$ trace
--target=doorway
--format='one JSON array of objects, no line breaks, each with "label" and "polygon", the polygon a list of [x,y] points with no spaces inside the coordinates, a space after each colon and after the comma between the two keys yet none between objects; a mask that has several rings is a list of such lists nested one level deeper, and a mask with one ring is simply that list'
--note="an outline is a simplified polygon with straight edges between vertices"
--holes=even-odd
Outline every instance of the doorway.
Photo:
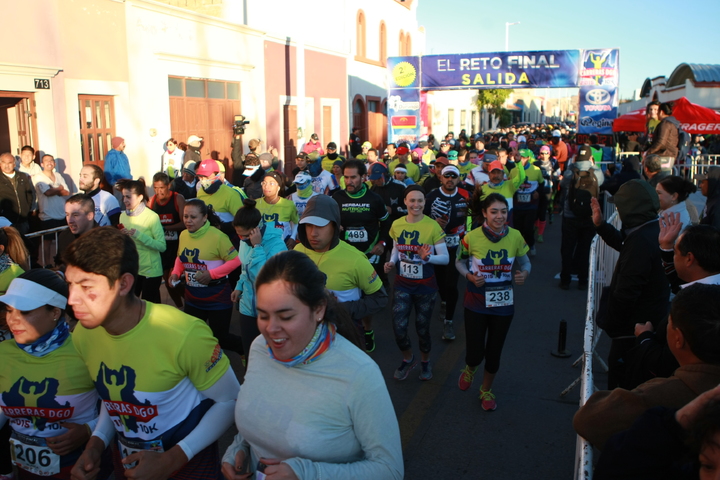
[{"label": "doorway", "polygon": [[18,92],[0,91],[0,152],[9,152],[15,155],[19,155],[21,148],[26,145],[38,147],[37,134],[37,122],[36,105],[33,92]]}]

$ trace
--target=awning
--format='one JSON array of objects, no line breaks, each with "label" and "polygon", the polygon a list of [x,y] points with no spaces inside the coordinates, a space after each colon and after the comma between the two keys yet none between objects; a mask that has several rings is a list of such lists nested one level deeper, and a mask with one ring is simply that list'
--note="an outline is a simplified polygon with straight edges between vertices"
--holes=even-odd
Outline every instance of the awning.
[{"label": "awning", "polygon": [[[712,109],[689,102],[686,97],[683,97],[673,102],[673,115],[680,123],[683,130],[692,134],[720,134],[720,113]],[[643,108],[628,113],[617,118],[613,124],[613,131],[640,132],[645,132],[646,124],[645,109]]]}]

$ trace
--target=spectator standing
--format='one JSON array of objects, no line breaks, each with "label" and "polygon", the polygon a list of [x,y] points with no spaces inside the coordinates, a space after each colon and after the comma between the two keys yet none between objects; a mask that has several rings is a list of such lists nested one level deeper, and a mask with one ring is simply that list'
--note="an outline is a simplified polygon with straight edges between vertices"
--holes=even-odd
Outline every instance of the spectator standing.
[{"label": "spectator standing", "polygon": [[672,114],[673,111],[671,103],[663,103],[659,105],[658,113],[658,117],[660,121],[657,125],[650,146],[647,151],[648,155],[654,154],[660,156],[661,169],[671,171],[673,167],[678,154],[679,122]]},{"label": "spectator standing", "polygon": [[319,156],[324,156],[324,151],[316,133],[313,133],[311,136],[309,141],[305,143],[302,151],[307,154],[309,154],[313,152],[317,152]]},{"label": "spectator standing", "polygon": [[17,165],[17,170],[28,175],[32,179],[37,174],[41,173],[42,169],[34,160],[35,158],[35,150],[32,146],[26,145],[22,147],[20,154],[20,160]]},{"label": "spectator standing", "polygon": [[700,174],[695,176],[695,180],[700,182],[701,193],[706,197],[706,202],[702,217],[700,221],[701,224],[712,225],[720,229],[720,166],[709,167],[706,174]]},{"label": "spectator standing", "polygon": [[202,157],[200,151],[203,142],[203,138],[196,135],[190,135],[188,139],[187,145],[187,149],[185,153],[184,159],[187,163],[187,161],[194,161],[198,166],[202,161]]},{"label": "spectator standing", "polygon": [[360,131],[359,127],[353,127],[349,140],[350,154],[351,157],[354,158],[358,155],[362,153],[362,143],[360,138],[358,134]]},{"label": "spectator standing", "polygon": [[165,144],[165,150],[163,154],[162,165],[161,171],[167,174],[172,179],[180,176],[184,160],[185,152],[179,148],[174,138],[169,138]]},{"label": "spectator standing", "polygon": [[[45,230],[55,228],[66,225],[64,207],[66,198],[70,195],[67,184],[61,174],[54,172],[55,162],[53,155],[44,155],[42,159],[42,171],[33,178],[38,200],[40,225],[40,229]],[[49,264],[54,257],[53,248],[57,251],[54,234],[49,234],[44,237],[42,257],[43,265]]]},{"label": "spectator standing", "polygon": [[111,141],[112,149],[106,154],[104,168],[105,177],[109,185],[114,187],[119,180],[124,179],[132,179],[132,175],[128,158],[124,151],[126,147],[125,140],[121,137],[114,137]]},{"label": "spectator standing", "polygon": [[621,232],[604,221],[598,200],[592,198],[592,220],[598,233],[608,246],[620,252],[610,285],[601,307],[605,313],[598,316],[598,324],[612,340],[608,361],[608,388],[615,388],[623,381],[622,356],[634,346],[634,328],[636,323],[650,322],[656,327],[666,314],[670,291],[664,272],[658,242],[660,230],[657,213],[660,208],[657,193],[646,181],[632,180],[621,186],[614,198],[622,224]]},{"label": "spectator standing", "polygon": [[24,235],[28,233],[30,229],[29,224],[29,218],[33,214],[32,207],[36,200],[35,193],[31,180],[25,173],[20,172],[15,169],[15,158],[8,152],[0,155],[0,170],[2,170],[2,175],[0,175],[0,216],[7,218],[20,233]]}]

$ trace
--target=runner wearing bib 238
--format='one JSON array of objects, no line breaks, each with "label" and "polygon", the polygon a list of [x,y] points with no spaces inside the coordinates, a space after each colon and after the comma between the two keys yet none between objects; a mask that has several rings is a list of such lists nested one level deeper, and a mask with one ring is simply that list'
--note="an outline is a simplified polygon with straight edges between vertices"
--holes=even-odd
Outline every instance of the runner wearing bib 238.
[{"label": "runner wearing bib 238", "polygon": [[466,365],[461,374],[458,384],[461,390],[469,389],[478,366],[485,360],[485,369],[480,394],[483,409],[490,412],[496,408],[495,396],[491,391],[492,382],[498,369],[502,348],[514,314],[513,262],[519,263],[514,275],[515,285],[523,285],[532,267],[527,257],[528,248],[520,232],[506,225],[508,210],[507,198],[494,192],[485,199],[482,210],[486,222],[481,227],[473,230],[465,236],[456,263],[457,270],[468,280],[464,301],[466,341]]}]

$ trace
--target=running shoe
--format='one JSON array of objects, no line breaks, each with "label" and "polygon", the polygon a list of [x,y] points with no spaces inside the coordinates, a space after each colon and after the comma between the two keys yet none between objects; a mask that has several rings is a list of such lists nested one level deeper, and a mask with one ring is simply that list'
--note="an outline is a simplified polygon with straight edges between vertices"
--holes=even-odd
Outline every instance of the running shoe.
[{"label": "running shoe", "polygon": [[364,336],[366,352],[369,353],[373,352],[375,349],[374,330],[370,330],[372,331],[366,331],[364,332]]},{"label": "running shoe", "polygon": [[480,390],[480,394],[479,398],[481,401],[481,405],[484,411],[494,411],[497,407],[495,399],[495,395],[491,391],[491,389],[485,392],[481,386]]},{"label": "running shoe", "polygon": [[403,360],[399,368],[394,372],[394,378],[398,380],[405,380],[409,374],[412,369],[418,364],[413,354],[413,356],[410,361]]},{"label": "running shoe", "polygon": [[0,474],[0,480],[15,480],[14,474],[15,473],[11,472],[7,474]]},{"label": "running shoe", "polygon": [[432,379],[432,370],[430,365],[428,360],[428,362],[421,362],[421,372],[418,378],[423,381],[426,381]]},{"label": "running shoe", "polygon": [[444,320],[443,332],[442,339],[445,340],[453,340],[456,338],[454,332],[453,321],[451,320]]},{"label": "running shoe", "polygon": [[561,281],[559,284],[559,288],[563,290],[568,290],[570,289],[570,285],[568,281],[568,283],[565,283]]},{"label": "running shoe", "polygon": [[472,384],[474,377],[478,367],[472,368],[466,365],[462,371],[458,381],[458,386],[461,390],[465,391],[469,389]]},{"label": "running shoe", "polygon": [[537,237],[537,242],[540,243],[544,243],[544,239],[542,234],[538,234]]},{"label": "running shoe", "polygon": [[536,256],[536,250],[534,246],[529,250],[529,256],[533,257]]}]

